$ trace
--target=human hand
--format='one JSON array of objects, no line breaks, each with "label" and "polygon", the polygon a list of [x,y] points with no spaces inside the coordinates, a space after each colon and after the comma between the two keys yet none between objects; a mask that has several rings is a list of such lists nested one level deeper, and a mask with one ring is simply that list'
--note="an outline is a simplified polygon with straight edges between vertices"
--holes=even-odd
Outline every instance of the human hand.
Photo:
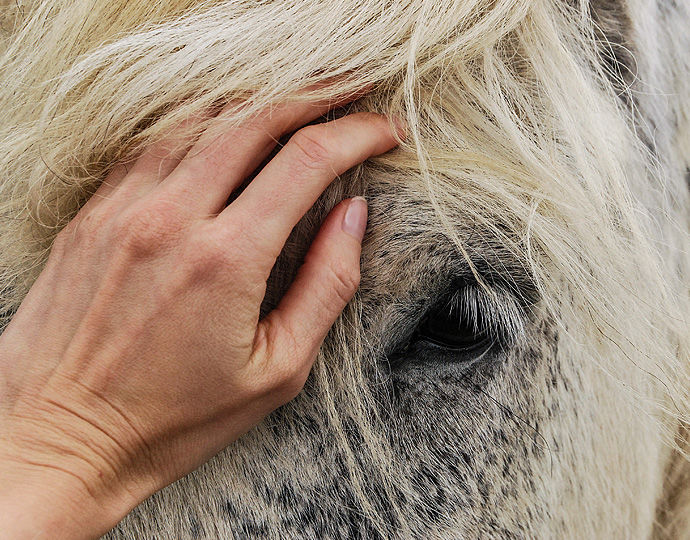
[{"label": "human hand", "polygon": [[205,132],[190,149],[177,133],[147,150],[129,170],[119,166],[57,238],[45,268],[0,339],[0,482],[0,538],[87,538],[103,534],[147,496],[198,467],[301,390],[324,336],[358,287],[361,239],[366,225],[366,202],[355,198],[337,205],[324,222],[294,283],[276,309],[260,321],[259,312],[269,273],[292,228],[334,178],[351,167],[397,145],[387,118],[363,112],[299,130],[230,205],[224,206],[231,193],[264,161],[279,137],[326,113],[334,104],[304,103],[281,106],[217,137]]}]

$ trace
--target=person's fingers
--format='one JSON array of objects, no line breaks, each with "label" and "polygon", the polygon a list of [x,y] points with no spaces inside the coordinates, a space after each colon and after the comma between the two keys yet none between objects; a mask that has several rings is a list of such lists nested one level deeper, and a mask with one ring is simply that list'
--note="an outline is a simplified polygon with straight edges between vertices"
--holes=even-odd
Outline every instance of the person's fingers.
[{"label": "person's fingers", "polygon": [[113,168],[86,202],[79,210],[77,215],[83,217],[102,205],[107,203],[112,200],[113,194],[120,185],[128,173],[128,166],[124,163],[117,163]]},{"label": "person's fingers", "polygon": [[221,223],[226,222],[244,228],[255,246],[264,248],[277,257],[292,229],[330,183],[339,175],[372,156],[384,153],[398,145],[388,119],[382,115],[371,113],[357,113],[340,118],[331,122],[305,127],[295,133],[286,145],[262,170],[237,199],[218,216]]},{"label": "person's fingers", "polygon": [[203,121],[209,118],[209,114],[200,114],[184,121],[165,137],[145,150],[129,169],[128,174],[128,181],[134,180],[139,182],[157,185],[174,170],[189,151],[195,141],[187,135],[193,127],[198,125]]},{"label": "person's fingers", "polygon": [[268,386],[284,387],[290,399],[299,391],[304,383],[320,346],[330,328],[355,293],[359,284],[361,241],[366,227],[367,213],[367,203],[361,196],[341,202],[334,208],[324,222],[316,238],[312,244],[295,280],[277,307],[260,322],[257,334],[260,338],[255,349],[270,381]]},{"label": "person's fingers", "polygon": [[112,194],[117,188],[128,173],[128,166],[124,163],[117,163],[106,177],[93,195],[89,199],[82,209],[93,206],[101,202],[110,198]]},{"label": "person's fingers", "polygon": [[93,195],[81,209],[81,213],[89,212],[95,207],[109,201],[120,206],[136,200],[149,191],[173,171],[188,151],[193,141],[186,135],[193,126],[198,124],[209,115],[197,115],[183,122],[169,134],[146,149],[139,157],[128,162],[121,162],[114,166]]},{"label": "person's fingers", "polygon": [[125,168],[127,174],[110,181],[116,189],[107,194],[111,197],[116,196],[119,202],[127,204],[140,198],[152,190],[174,171],[193,145],[195,139],[191,135],[193,128],[212,115],[208,112],[195,115],[183,121],[163,138],[150,146],[132,163],[127,164]]},{"label": "person's fingers", "polygon": [[[262,162],[277,144],[280,137],[325,114],[332,108],[346,104],[363,95],[359,92],[339,99],[318,102],[286,103],[268,108],[241,126],[231,128],[219,133],[217,129],[210,130],[201,136],[161,187],[183,197],[195,206],[194,211],[212,216],[222,210],[231,194]],[[232,105],[219,115],[228,115],[236,105]]]}]

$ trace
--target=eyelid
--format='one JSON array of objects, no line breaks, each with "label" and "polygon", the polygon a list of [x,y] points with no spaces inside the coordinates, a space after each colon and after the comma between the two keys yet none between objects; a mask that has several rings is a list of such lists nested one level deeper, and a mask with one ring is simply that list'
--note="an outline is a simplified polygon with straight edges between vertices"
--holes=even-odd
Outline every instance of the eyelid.
[{"label": "eyelid", "polygon": [[[447,346],[436,344],[422,336],[420,331],[435,312],[446,307],[463,310],[463,317],[468,317],[480,324],[492,341],[487,351],[495,347],[508,348],[524,340],[529,313],[530,304],[521,301],[510,291],[497,285],[489,285],[492,295],[476,284],[463,281],[455,281],[432,297],[426,297],[426,301],[419,306],[423,311],[406,326],[406,330],[389,343],[394,347],[385,351],[387,358],[393,365],[398,357],[403,357],[416,342],[449,350]],[[437,300],[433,303],[434,296]],[[478,358],[483,357],[483,352]],[[437,301],[441,297],[443,301]]]},{"label": "eyelid", "polygon": [[489,291],[475,284],[465,284],[456,289],[447,305],[452,309],[460,309],[464,320],[471,324],[476,332],[486,333],[504,345],[510,345],[523,338],[525,334],[526,315],[525,308],[521,306],[512,294],[498,287],[491,287]]}]

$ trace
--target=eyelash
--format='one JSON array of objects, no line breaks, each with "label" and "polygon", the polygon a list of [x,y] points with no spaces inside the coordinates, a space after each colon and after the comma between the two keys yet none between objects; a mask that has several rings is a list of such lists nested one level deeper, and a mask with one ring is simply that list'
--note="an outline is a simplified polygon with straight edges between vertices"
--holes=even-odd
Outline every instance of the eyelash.
[{"label": "eyelash", "polygon": [[446,349],[473,353],[479,350],[485,351],[497,344],[507,347],[524,334],[524,312],[511,297],[501,291],[480,289],[476,284],[457,288],[450,298],[430,308],[422,318],[408,344],[417,341],[423,341]]}]

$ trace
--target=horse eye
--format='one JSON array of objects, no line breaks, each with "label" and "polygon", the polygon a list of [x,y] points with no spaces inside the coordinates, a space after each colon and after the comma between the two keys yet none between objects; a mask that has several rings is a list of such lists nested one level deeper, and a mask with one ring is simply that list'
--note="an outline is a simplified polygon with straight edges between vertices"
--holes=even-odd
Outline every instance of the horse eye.
[{"label": "horse eye", "polygon": [[429,312],[417,329],[417,340],[423,340],[450,349],[471,352],[488,349],[493,344],[489,332],[478,325],[459,310],[448,305],[444,305]]}]

